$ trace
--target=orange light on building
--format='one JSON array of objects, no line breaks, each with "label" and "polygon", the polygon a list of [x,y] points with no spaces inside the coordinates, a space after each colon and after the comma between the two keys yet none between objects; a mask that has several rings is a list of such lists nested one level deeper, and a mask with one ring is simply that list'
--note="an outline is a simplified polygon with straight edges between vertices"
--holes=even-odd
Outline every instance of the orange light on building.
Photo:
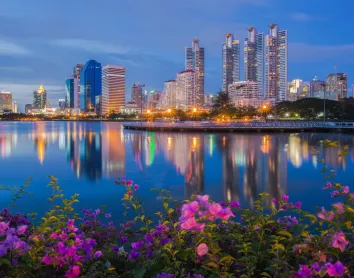
[{"label": "orange light on building", "polygon": [[197,112],[197,108],[193,108],[193,111],[194,113]]},{"label": "orange light on building", "polygon": [[171,113],[171,109],[168,109],[167,112],[170,113]]}]

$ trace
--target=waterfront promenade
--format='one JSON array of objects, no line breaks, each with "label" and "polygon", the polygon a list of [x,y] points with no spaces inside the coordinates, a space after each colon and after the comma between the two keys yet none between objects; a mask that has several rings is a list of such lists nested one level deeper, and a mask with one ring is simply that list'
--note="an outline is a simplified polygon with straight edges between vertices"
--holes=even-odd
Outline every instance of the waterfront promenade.
[{"label": "waterfront promenade", "polygon": [[190,121],[188,122],[146,122],[124,123],[123,125],[125,129],[134,130],[157,131],[182,132],[247,132],[251,131],[256,132],[260,132],[264,131],[271,132],[345,132],[354,133],[354,122],[329,122],[307,121],[288,121],[266,122],[257,121],[237,122],[227,122],[219,123],[221,122],[203,121],[199,122],[195,121]]}]

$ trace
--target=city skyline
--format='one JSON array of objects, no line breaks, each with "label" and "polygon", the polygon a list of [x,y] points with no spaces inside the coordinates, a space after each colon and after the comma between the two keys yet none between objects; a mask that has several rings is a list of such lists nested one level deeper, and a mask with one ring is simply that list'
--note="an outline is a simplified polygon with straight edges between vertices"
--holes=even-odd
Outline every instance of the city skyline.
[{"label": "city skyline", "polygon": [[[301,0],[294,3],[283,3],[276,5],[279,1],[272,0],[234,1],[226,1],[222,9],[211,1],[204,1],[198,13],[193,10],[200,6],[195,2],[187,9],[181,9],[184,3],[162,3],[156,1],[160,9],[153,8],[154,4],[136,0],[119,4],[110,1],[99,7],[92,3],[84,7],[78,3],[73,3],[72,11],[67,11],[67,1],[62,1],[54,5],[39,0],[37,7],[25,1],[14,3],[2,3],[0,19],[3,33],[0,42],[0,54],[2,61],[0,68],[0,90],[12,92],[22,111],[25,103],[31,103],[31,93],[42,83],[47,90],[49,101],[54,103],[65,95],[64,82],[71,72],[67,70],[77,63],[95,59],[104,64],[112,64],[125,66],[127,70],[127,89],[136,81],[147,85],[147,89],[162,89],[164,81],[173,78],[175,74],[183,69],[183,48],[196,38],[200,39],[205,50],[205,93],[214,93],[220,89],[222,77],[220,44],[226,32],[234,33],[234,37],[242,42],[247,35],[247,27],[256,26],[259,32],[267,34],[267,25],[273,21],[283,29],[289,30],[289,72],[288,81],[297,78],[310,81],[315,76],[324,81],[327,75],[334,72],[333,67],[338,65],[338,72],[347,73],[349,89],[353,83],[354,70],[352,54],[354,47],[349,36],[341,36],[339,31],[350,27],[353,21],[349,13],[354,3],[345,3],[345,9],[338,7],[334,1],[328,1],[325,6],[320,0],[310,2]],[[62,12],[80,21],[85,15],[96,14],[98,20],[85,26],[63,19]],[[120,30],[113,35],[109,26],[118,26],[121,22],[128,26],[126,31]],[[137,19],[133,13],[149,14],[149,20]],[[92,29],[97,31],[98,36],[94,36],[84,29]],[[134,26],[128,24],[132,18],[136,19]],[[39,11],[43,15],[40,20],[35,16]],[[18,3],[24,7],[20,12],[17,8]],[[76,14],[74,10],[83,10],[82,14]],[[182,16],[184,20],[181,25],[180,20]],[[143,47],[138,41],[144,41]],[[241,62],[244,55],[241,50]],[[173,14],[166,12],[173,9]],[[173,29],[175,33],[166,32]]]}]

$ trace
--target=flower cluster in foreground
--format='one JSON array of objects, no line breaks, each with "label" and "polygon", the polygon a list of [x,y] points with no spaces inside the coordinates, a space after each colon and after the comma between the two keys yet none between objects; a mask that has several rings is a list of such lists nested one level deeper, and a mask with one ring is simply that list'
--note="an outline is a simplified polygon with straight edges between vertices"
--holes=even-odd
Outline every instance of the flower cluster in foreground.
[{"label": "flower cluster in foreground", "polygon": [[53,203],[53,208],[39,221],[31,223],[26,216],[19,214],[12,214],[5,208],[0,214],[0,277],[64,277],[68,278],[81,277],[187,277],[191,278],[214,277],[290,277],[299,278],[322,277],[354,277],[354,247],[353,243],[354,231],[354,195],[348,186],[332,183],[327,183],[324,189],[331,191],[329,196],[336,199],[330,208],[321,208],[315,215],[303,210],[301,201],[291,202],[291,198],[286,195],[278,198],[261,193],[259,200],[254,202],[254,209],[242,209],[237,201],[223,202],[213,202],[208,195],[198,195],[181,203],[174,200],[167,191],[160,192],[161,209],[153,216],[145,215],[143,205],[139,200],[139,186],[126,179],[120,180],[116,183],[126,189],[122,202],[126,209],[124,213],[127,219],[118,226],[110,221],[111,214],[99,209],[93,210],[88,209],[82,210],[82,215],[76,214],[73,205],[78,202],[76,195],[68,199],[63,199],[62,191],[54,178],[49,185],[53,188],[53,195],[49,198]]}]

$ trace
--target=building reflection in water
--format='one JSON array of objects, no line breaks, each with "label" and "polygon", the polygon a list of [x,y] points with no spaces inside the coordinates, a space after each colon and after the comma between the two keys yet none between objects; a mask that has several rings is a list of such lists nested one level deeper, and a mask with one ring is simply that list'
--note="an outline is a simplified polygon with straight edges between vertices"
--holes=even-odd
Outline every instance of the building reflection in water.
[{"label": "building reflection in water", "polygon": [[6,158],[11,156],[12,152],[12,150],[16,148],[18,140],[18,134],[16,133],[13,133],[9,134],[0,134],[0,154],[2,158]]}]

